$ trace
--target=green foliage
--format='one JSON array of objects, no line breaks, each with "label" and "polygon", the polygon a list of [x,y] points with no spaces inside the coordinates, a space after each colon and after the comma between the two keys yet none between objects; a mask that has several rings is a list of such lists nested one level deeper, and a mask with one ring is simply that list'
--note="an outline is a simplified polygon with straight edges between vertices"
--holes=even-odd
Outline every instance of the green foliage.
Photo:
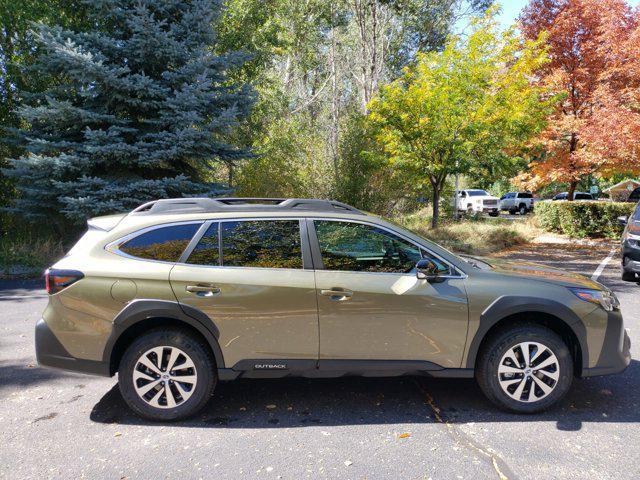
[{"label": "green foliage", "polygon": [[[64,243],[56,233],[45,224],[35,228],[27,224],[19,218],[4,212],[0,212],[0,276],[9,273],[14,268],[26,274],[41,274],[44,269],[64,254]],[[73,233],[67,232],[67,239],[73,238]]]},{"label": "green foliage", "polygon": [[344,127],[339,151],[338,174],[335,181],[335,197],[360,209],[384,215],[405,208],[408,201],[417,197],[418,193],[411,183],[402,178],[401,174],[393,169],[381,144],[377,141],[372,124],[362,115],[354,112],[349,118]]},{"label": "green foliage", "polygon": [[313,120],[304,114],[276,119],[265,128],[264,135],[254,146],[255,156],[243,165],[238,176],[238,187],[237,194],[247,196],[286,197],[330,197],[331,182],[333,178],[333,172],[324,155],[325,144],[323,138],[308,125]]},{"label": "green foliage", "polygon": [[[544,89],[531,84],[531,74],[547,61],[541,41],[524,41],[512,28],[502,33],[497,25],[496,10],[490,10],[486,16],[475,21],[473,33],[466,39],[452,37],[443,51],[419,55],[417,63],[406,70],[402,77],[381,89],[380,96],[370,103],[370,119],[378,129],[378,138],[390,156],[392,163],[414,182],[430,185],[434,194],[434,205],[438,205],[438,198],[448,176],[456,171],[467,174],[473,173],[489,164],[498,165],[513,162],[508,152],[522,145],[542,128],[550,103],[540,101]],[[437,208],[434,212],[434,226],[438,216]]]},{"label": "green foliage", "polygon": [[623,230],[617,219],[620,216],[629,216],[633,211],[634,205],[630,203],[577,201],[570,202],[562,201],[546,201],[535,204],[535,216],[541,228],[550,231],[565,234],[571,237],[580,238],[594,237],[619,238]]},{"label": "green foliage", "polygon": [[[16,112],[16,108],[23,98],[34,92],[42,92],[56,81],[52,76],[43,74],[35,75],[28,71],[39,55],[40,49],[31,30],[32,22],[41,22],[48,25],[55,24],[82,30],[89,26],[85,14],[87,4],[82,0],[0,0],[0,136],[7,129],[20,127],[21,121]],[[0,169],[8,166],[7,158],[22,154],[21,147],[0,137]],[[0,172],[0,207],[6,206],[16,194],[13,183]]]},{"label": "green foliage", "polygon": [[126,210],[149,199],[207,193],[214,194],[221,191],[220,185],[202,183],[217,162],[231,163],[247,155],[247,151],[228,143],[225,137],[249,111],[253,96],[249,88],[227,81],[227,71],[242,64],[245,55],[233,52],[218,56],[212,53],[216,35],[213,25],[220,10],[220,2],[215,0],[196,0],[186,3],[179,0],[97,0],[89,3],[88,17],[94,28],[85,34],[38,23],[33,33],[42,52],[33,74],[44,74],[65,80],[23,104],[19,111],[26,128],[14,133],[28,152],[11,162],[13,168],[4,171],[15,180],[20,192],[14,211],[29,217],[54,217],[61,212],[76,223],[89,216]]}]

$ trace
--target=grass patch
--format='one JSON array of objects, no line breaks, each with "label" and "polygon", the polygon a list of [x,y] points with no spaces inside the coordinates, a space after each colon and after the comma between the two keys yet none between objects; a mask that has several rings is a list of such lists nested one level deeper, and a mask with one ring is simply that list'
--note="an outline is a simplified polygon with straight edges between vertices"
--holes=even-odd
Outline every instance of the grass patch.
[{"label": "grass patch", "polygon": [[398,218],[398,222],[407,228],[455,252],[468,254],[483,255],[497,252],[514,246],[528,243],[541,233],[534,220],[531,216],[515,220],[510,220],[499,218],[474,218],[466,219],[456,222],[450,219],[443,219],[441,225],[435,229],[430,228],[431,218],[426,211],[422,210],[415,213]]},{"label": "grass patch", "polygon": [[64,248],[62,242],[53,238],[21,237],[23,238],[10,238],[4,234],[0,239],[0,274],[11,274],[13,269],[22,272],[28,270],[34,272],[41,271],[50,265],[64,254]]}]

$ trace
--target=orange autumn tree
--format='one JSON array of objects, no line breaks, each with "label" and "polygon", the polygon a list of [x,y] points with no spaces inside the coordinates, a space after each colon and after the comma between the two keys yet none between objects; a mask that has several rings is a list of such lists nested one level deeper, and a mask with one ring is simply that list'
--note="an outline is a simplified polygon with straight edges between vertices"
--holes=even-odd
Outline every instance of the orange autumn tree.
[{"label": "orange autumn tree", "polygon": [[553,90],[566,92],[548,120],[548,126],[538,139],[543,154],[530,164],[530,171],[517,178],[523,186],[533,189],[550,182],[563,182],[569,184],[569,198],[572,199],[578,182],[587,175],[610,175],[617,172],[639,172],[640,120],[640,36],[637,10],[633,10],[624,0],[532,0],[522,13],[519,20],[523,34],[530,39],[537,38],[542,31],[547,31],[550,62],[544,65],[538,73],[540,80]]}]

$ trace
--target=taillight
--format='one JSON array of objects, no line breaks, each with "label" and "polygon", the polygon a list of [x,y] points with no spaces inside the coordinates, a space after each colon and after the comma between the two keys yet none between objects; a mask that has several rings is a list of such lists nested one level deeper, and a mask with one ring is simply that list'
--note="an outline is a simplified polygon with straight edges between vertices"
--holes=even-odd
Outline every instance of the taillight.
[{"label": "taillight", "polygon": [[71,285],[84,277],[83,272],[72,270],[64,270],[48,269],[45,273],[46,292],[51,295],[56,293]]}]

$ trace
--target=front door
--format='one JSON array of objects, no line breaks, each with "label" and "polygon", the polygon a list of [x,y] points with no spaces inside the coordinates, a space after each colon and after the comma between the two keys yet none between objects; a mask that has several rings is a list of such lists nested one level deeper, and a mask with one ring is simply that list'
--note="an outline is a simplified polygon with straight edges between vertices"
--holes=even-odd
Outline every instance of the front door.
[{"label": "front door", "polygon": [[416,278],[415,266],[419,259],[428,257],[448,268],[452,268],[417,245],[384,228],[372,224],[330,220],[314,220],[311,229],[311,241],[317,244],[321,260],[315,259],[316,273],[320,329],[320,368],[334,360],[403,360],[417,363],[428,362],[444,368],[460,368],[467,332],[468,318],[467,298],[463,280],[454,270],[438,284]]},{"label": "front door", "polygon": [[192,306],[206,313],[219,329],[220,335],[219,342],[227,368],[248,369],[290,368],[289,362],[260,361],[272,359],[298,360],[296,367],[315,367],[318,356],[318,320],[313,269],[304,269],[299,219],[283,220],[272,219],[212,222],[187,259],[186,264],[177,264],[170,273],[171,285],[180,303]]}]

